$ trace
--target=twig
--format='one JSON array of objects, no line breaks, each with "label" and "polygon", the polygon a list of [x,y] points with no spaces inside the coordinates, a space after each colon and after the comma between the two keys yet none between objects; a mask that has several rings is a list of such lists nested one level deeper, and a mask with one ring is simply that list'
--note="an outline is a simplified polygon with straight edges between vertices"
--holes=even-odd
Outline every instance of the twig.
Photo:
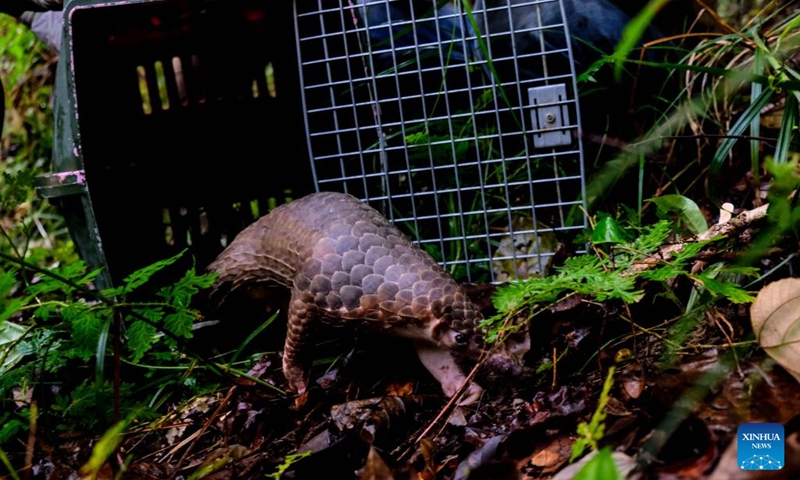
[{"label": "twig", "polygon": [[[447,403],[437,415],[422,432],[413,443],[412,446],[418,444],[427,436],[437,423],[439,423],[445,416],[449,414],[466,389],[471,383],[478,371],[495,352],[503,342],[503,339],[499,339],[498,341],[494,342],[493,347],[487,352],[482,357],[471,370],[460,387]],[[404,458],[410,451],[410,447],[399,457]]]},{"label": "twig", "polygon": [[670,261],[675,255],[683,250],[686,244],[707,241],[719,237],[727,237],[757,221],[766,217],[767,211],[769,204],[765,204],[755,209],[743,212],[725,223],[714,225],[706,231],[691,238],[683,242],[668,245],[661,247],[657,253],[649,256],[631,267],[631,273],[639,272],[651,269],[661,263]]},{"label": "twig", "polygon": [[458,401],[472,381],[478,370],[489,357],[488,355],[485,359],[477,363],[466,377],[466,379],[458,390],[451,398],[445,406],[423,431],[415,441],[414,444],[419,443],[422,439],[426,437],[433,428],[445,415],[450,413],[450,410],[454,407],[456,402]]}]

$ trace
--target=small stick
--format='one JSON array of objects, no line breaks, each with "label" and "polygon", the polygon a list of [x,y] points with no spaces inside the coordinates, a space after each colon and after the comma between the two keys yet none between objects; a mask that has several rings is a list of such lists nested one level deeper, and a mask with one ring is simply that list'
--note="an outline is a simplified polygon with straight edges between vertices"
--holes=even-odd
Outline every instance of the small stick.
[{"label": "small stick", "polygon": [[766,217],[767,211],[769,204],[766,204],[752,210],[742,212],[738,215],[727,222],[714,225],[704,232],[682,242],[661,247],[658,253],[651,255],[645,259],[631,267],[632,272],[639,272],[653,268],[661,262],[670,260],[674,254],[681,252],[684,248],[684,244],[710,240],[716,237],[723,236],[729,236],[736,231],[748,226],[753,223]]}]

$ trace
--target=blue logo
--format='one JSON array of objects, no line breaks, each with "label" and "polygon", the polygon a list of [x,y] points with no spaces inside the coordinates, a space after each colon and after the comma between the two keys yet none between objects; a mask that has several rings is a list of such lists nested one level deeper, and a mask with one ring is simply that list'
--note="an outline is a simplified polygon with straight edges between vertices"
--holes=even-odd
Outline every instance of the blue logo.
[{"label": "blue logo", "polygon": [[746,423],[739,426],[737,434],[738,463],[741,470],[779,470],[783,468],[785,455],[784,426],[778,423]]}]

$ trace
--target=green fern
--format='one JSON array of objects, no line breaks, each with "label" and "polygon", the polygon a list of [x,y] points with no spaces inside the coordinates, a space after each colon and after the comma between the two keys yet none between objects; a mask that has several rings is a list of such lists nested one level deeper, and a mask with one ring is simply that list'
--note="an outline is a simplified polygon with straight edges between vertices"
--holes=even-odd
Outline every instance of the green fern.
[{"label": "green fern", "polygon": [[[530,278],[501,286],[493,299],[493,303],[499,314],[480,323],[488,342],[496,341],[510,327],[505,325],[508,317],[527,309],[529,318],[568,295],[578,294],[600,302],[614,300],[626,303],[636,303],[644,296],[640,285],[644,281],[665,283],[665,292],[672,292],[665,282],[680,277],[689,278],[715,298],[738,303],[751,303],[755,298],[734,282],[728,280],[734,275],[754,275],[758,269],[716,264],[700,273],[692,274],[691,269],[697,255],[711,244],[712,240],[685,243],[666,260],[661,260],[659,250],[668,240],[673,233],[674,226],[669,221],[663,220],[651,226],[637,228],[639,233],[635,240],[626,245],[612,245],[607,253],[598,249],[596,254],[587,254],[570,258],[550,276],[539,278]],[[645,269],[634,267],[646,261],[651,268]]]}]

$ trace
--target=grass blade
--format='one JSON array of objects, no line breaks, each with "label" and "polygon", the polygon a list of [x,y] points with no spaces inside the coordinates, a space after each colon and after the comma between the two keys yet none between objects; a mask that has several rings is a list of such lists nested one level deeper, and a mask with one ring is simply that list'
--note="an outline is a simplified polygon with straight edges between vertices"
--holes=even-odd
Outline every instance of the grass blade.
[{"label": "grass blade", "polygon": [[[758,139],[760,136],[760,127],[761,123],[759,117],[754,117],[750,123],[750,137],[751,135],[750,148],[751,170],[754,177],[754,182],[757,186],[760,182],[760,147],[761,143]],[[757,48],[754,52],[753,64],[754,66],[754,74],[759,75],[763,74],[764,66],[764,52]],[[763,84],[754,81],[751,85],[751,98],[758,98],[763,90]]]},{"label": "grass blade", "polygon": [[[765,107],[772,97],[774,92],[772,89],[764,89],[758,97],[752,99],[750,104],[741,116],[731,128],[726,137],[721,143],[713,159],[710,164],[709,173],[711,177],[716,176],[719,172],[723,163],[731,151],[736,142],[744,133],[754,119],[758,120],[761,110]],[[712,201],[716,201],[716,181],[709,181],[709,196]]]},{"label": "grass blade", "polygon": [[798,127],[798,101],[795,95],[790,94],[786,96],[783,116],[778,136],[774,157],[775,163],[784,163],[788,161],[789,151],[794,130]]},{"label": "grass blade", "polygon": [[659,10],[670,1],[668,0],[650,0],[646,6],[627,24],[623,30],[621,39],[615,50],[613,56],[616,61],[615,64],[614,74],[617,82],[621,81],[623,66],[623,62],[635,47]]}]

